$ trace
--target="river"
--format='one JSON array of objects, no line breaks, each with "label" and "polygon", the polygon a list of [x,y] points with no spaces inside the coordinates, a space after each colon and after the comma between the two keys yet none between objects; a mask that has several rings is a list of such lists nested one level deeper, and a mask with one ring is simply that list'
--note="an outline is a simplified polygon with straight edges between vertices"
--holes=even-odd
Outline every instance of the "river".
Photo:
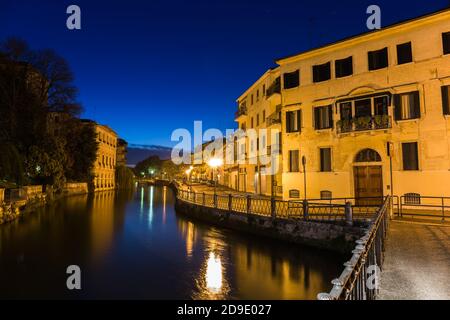
[{"label": "river", "polygon": [[[14,222],[0,226],[0,298],[117,299],[315,299],[317,293],[331,289],[330,281],[340,273],[346,257],[330,252],[237,233],[194,221],[176,213],[174,209],[175,196],[168,187],[145,187],[134,191],[104,192],[88,195],[67,197],[35,212],[24,215]],[[69,265],[78,265],[81,271],[81,290],[68,290],[66,286],[67,277],[66,270]]]}]

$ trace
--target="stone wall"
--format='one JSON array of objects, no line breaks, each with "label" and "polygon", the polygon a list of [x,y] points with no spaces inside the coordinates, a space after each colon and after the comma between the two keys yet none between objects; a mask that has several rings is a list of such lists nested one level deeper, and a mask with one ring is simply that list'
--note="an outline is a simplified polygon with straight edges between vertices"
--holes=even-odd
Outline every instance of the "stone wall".
[{"label": "stone wall", "polygon": [[356,226],[352,227],[336,222],[333,223],[282,219],[268,217],[248,214],[241,214],[224,210],[199,206],[176,199],[176,212],[190,217],[207,222],[217,226],[281,240],[299,244],[303,244],[334,251],[342,253],[349,253],[354,249],[355,241],[363,235],[364,228]]},{"label": "stone wall", "polygon": [[86,183],[66,183],[64,190],[64,193],[67,195],[84,194],[88,193],[88,184]]}]

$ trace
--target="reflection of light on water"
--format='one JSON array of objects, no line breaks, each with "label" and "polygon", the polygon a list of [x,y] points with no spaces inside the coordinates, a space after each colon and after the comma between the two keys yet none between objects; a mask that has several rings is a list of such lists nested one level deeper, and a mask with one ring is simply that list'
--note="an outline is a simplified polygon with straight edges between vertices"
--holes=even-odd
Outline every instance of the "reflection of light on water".
[{"label": "reflection of light on water", "polygon": [[143,213],[144,201],[144,189],[145,188],[141,187],[141,192],[140,207],[140,211],[141,215]]},{"label": "reflection of light on water", "polygon": [[151,186],[149,192],[149,213],[148,217],[149,227],[151,227],[153,219],[153,204],[154,188],[155,187]]},{"label": "reflection of light on water", "polygon": [[193,247],[195,240],[195,228],[193,223],[187,221],[186,243],[186,248],[187,256],[190,257],[192,256]]},{"label": "reflection of light on water", "polygon": [[165,185],[163,188],[163,224],[167,223],[166,222],[166,203],[167,189]]},{"label": "reflection of light on water", "polygon": [[207,262],[207,266],[205,278],[206,280],[206,285],[209,290],[213,293],[219,293],[222,286],[222,267],[220,258],[215,256],[214,252],[210,252],[208,261]]}]

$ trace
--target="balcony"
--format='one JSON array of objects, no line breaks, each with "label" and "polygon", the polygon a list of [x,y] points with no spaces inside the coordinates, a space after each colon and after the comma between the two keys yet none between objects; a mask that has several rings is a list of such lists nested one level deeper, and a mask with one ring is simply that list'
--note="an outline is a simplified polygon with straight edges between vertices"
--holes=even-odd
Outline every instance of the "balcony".
[{"label": "balcony", "polygon": [[281,92],[281,84],[280,77],[278,77],[269,87],[266,91],[266,98],[270,98],[272,95],[276,94],[280,94]]},{"label": "balcony", "polygon": [[390,115],[377,115],[375,116],[368,116],[347,120],[341,120],[337,121],[336,125],[338,133],[343,133],[364,131],[379,130],[387,129],[392,127],[392,123]]},{"label": "balcony", "polygon": [[247,110],[246,106],[239,106],[238,110],[235,113],[235,119],[237,119],[242,116],[246,116],[247,114]]},{"label": "balcony", "polygon": [[269,115],[266,120],[267,122],[267,127],[278,124],[281,124],[281,105],[279,105],[276,107],[276,111]]}]

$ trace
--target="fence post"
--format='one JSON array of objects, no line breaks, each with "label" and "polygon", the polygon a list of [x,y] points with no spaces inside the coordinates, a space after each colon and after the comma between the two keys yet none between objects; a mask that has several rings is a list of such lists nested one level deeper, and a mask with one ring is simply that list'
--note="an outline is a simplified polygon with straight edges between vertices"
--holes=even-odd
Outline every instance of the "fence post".
[{"label": "fence post", "polygon": [[309,211],[309,207],[308,202],[307,200],[303,200],[303,216],[305,220],[308,220]]},{"label": "fence post", "polygon": [[276,210],[275,202],[275,198],[273,197],[272,196],[270,200],[271,210],[271,215],[272,219],[275,219],[276,218],[276,214],[275,210]]},{"label": "fence post", "polygon": [[250,195],[247,195],[247,214],[250,214],[251,212],[251,199]]},{"label": "fence post", "polygon": [[204,192],[202,193],[203,195],[202,205],[205,206],[206,202],[205,201],[205,193]]},{"label": "fence post", "polygon": [[353,224],[352,210],[352,206],[351,202],[347,201],[345,204],[345,220],[347,225],[352,226]]},{"label": "fence post", "polygon": [[230,214],[232,211],[232,196],[230,193],[228,196],[228,207]]}]

